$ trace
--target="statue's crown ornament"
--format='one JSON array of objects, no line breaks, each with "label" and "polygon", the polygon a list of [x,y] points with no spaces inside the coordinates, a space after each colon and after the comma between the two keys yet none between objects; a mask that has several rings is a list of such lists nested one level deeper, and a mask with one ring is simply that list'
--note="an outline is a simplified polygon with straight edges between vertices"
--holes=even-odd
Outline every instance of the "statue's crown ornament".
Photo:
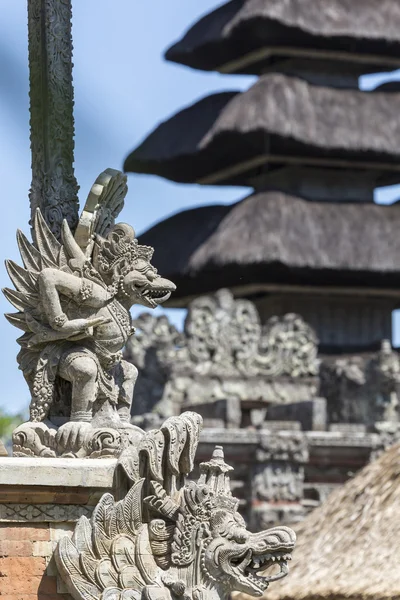
[{"label": "statue's crown ornament", "polygon": [[132,269],[136,261],[141,259],[149,262],[153,255],[153,248],[139,244],[135,236],[135,231],[130,225],[123,223],[117,223],[111,230],[105,239],[97,235],[95,238],[94,260],[100,274],[105,278],[115,279],[121,275],[125,275]]},{"label": "statue's crown ornament", "polygon": [[230,479],[228,473],[234,470],[233,468],[225,463],[223,448],[222,446],[216,445],[210,461],[201,463],[200,466],[200,476],[198,482],[199,485],[205,485],[210,488],[211,492],[217,495],[225,495],[232,496],[230,486]]}]

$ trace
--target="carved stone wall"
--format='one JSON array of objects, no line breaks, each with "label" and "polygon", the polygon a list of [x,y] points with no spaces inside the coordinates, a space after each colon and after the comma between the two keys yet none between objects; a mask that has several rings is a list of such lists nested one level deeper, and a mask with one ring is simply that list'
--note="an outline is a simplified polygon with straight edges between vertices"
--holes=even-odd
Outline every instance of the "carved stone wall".
[{"label": "carved stone wall", "polygon": [[258,449],[256,451],[256,459],[252,472],[252,479],[251,494],[252,500],[251,525],[254,530],[264,529],[278,522],[287,523],[292,523],[303,518],[304,510],[302,506],[304,478],[304,465],[309,459],[309,449],[307,440],[302,432],[282,432],[261,432]]},{"label": "carved stone wall", "polygon": [[[311,328],[294,313],[271,319],[262,327],[255,305],[248,301],[235,301],[229,291],[222,290],[215,295],[196,299],[189,307],[183,332],[179,332],[164,316],[141,315],[135,322],[136,334],[127,344],[126,358],[137,365],[139,373],[133,401],[133,422],[148,430],[158,427],[163,418],[193,408],[203,416],[208,438],[218,443],[223,439],[228,460],[235,466],[235,488],[241,500],[241,509],[255,531],[275,523],[295,523],[322,501],[329,492],[400,438],[398,407],[400,372],[399,356],[384,339],[378,352],[349,356],[318,356],[317,340]],[[298,443],[303,450],[297,454],[289,448]],[[210,446],[202,438],[199,451]],[[287,453],[272,449],[277,442]]]},{"label": "carved stone wall", "polygon": [[379,352],[372,354],[326,359],[322,361],[320,372],[320,393],[327,398],[328,418],[330,423],[357,423],[366,425],[370,429],[375,428],[375,423],[384,422],[399,423],[400,361],[398,353],[392,350],[390,342],[383,340]]},{"label": "carved stone wall", "polygon": [[133,415],[138,416],[152,411],[164,417],[180,414],[181,410],[194,409],[202,414],[207,426],[210,413],[218,402],[227,403],[223,426],[236,427],[241,425],[240,411],[243,406],[265,407],[272,403],[290,403],[308,400],[316,395],[318,384],[317,340],[312,330],[298,315],[290,314],[278,319],[272,317],[263,327],[253,302],[245,300],[235,300],[229,290],[221,290],[214,295],[198,298],[192,302],[188,310],[183,333],[179,333],[164,316],[159,317],[143,314],[135,321],[136,335],[129,340],[124,356],[138,367],[139,375],[135,388]]}]

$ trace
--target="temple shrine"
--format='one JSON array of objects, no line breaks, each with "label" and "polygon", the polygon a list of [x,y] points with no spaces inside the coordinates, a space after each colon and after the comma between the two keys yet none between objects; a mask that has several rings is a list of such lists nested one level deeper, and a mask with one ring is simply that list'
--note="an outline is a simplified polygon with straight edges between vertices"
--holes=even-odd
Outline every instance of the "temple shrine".
[{"label": "temple shrine", "polygon": [[[396,203],[386,206],[374,203],[375,188],[400,183],[400,91],[397,83],[385,84],[370,92],[359,89],[361,75],[392,71],[400,67],[400,6],[392,0],[377,4],[372,0],[287,0],[231,0],[196,22],[166,53],[166,59],[195,69],[258,76],[257,82],[244,92],[234,90],[208,95],[163,122],[125,159],[125,171],[158,175],[176,182],[253,188],[253,193],[231,205],[192,207],[160,222],[141,235],[139,242],[157,247],[156,267],[178,286],[167,306],[189,308],[183,335],[172,335],[168,355],[162,323],[140,321],[142,326],[155,332],[153,344],[141,349],[132,341],[126,352],[136,362],[143,357],[137,389],[137,412],[167,416],[194,407],[204,416],[206,426],[199,452],[215,439],[223,439],[226,452],[240,477],[244,505],[255,527],[299,518],[397,437],[399,369],[398,354],[392,350],[392,311],[399,307],[400,293],[400,210]],[[227,367],[227,355],[236,364],[233,370]]]}]

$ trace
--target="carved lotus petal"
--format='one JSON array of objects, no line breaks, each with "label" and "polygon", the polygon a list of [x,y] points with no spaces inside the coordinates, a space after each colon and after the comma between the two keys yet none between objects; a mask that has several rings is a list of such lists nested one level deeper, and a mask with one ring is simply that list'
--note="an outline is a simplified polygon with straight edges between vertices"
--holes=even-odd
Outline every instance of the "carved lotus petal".
[{"label": "carved lotus petal", "polygon": [[180,417],[185,423],[187,434],[187,442],[181,455],[179,464],[181,472],[186,473],[190,473],[194,467],[194,460],[197,449],[199,434],[202,428],[203,419],[199,414],[189,411],[183,412]]},{"label": "carved lotus petal", "polygon": [[146,434],[139,443],[139,454],[142,462],[146,458],[148,462],[148,467],[153,478],[161,483],[163,482],[163,474],[162,467],[165,444],[165,439],[161,430],[153,430],[146,433]]},{"label": "carved lotus petal", "polygon": [[101,596],[101,600],[122,600],[122,594],[120,589],[113,587],[114,588],[109,588],[104,591]]},{"label": "carved lotus petal", "polygon": [[96,578],[99,583],[105,588],[114,586],[118,584],[118,576],[114,568],[110,559],[104,557],[100,562],[96,570]]},{"label": "carved lotus petal", "polygon": [[125,535],[121,535],[113,542],[111,550],[111,557],[113,564],[115,568],[118,572],[122,572],[126,566],[134,564],[135,549],[135,545],[132,539]]},{"label": "carved lotus petal", "polygon": [[141,591],[144,586],[144,582],[142,578],[139,570],[136,565],[127,565],[122,571],[120,575],[120,583],[121,587],[126,588],[130,588],[134,590]]},{"label": "carved lotus petal", "polygon": [[179,476],[180,471],[179,466],[179,460],[186,443],[187,437],[187,430],[182,420],[176,417],[170,417],[163,425],[161,429],[168,437],[168,442],[167,463],[170,470],[174,475]]},{"label": "carved lotus petal", "polygon": [[138,592],[134,590],[131,590],[127,589],[122,593],[121,600],[140,600],[141,598],[141,593]]}]

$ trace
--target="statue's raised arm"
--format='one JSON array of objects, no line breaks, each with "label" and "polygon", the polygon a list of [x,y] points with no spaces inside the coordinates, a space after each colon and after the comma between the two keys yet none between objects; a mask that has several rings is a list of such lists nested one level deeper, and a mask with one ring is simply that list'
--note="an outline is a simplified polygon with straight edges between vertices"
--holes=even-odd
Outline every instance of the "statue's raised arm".
[{"label": "statue's raised arm", "polygon": [[[38,210],[35,217],[33,244],[19,231],[17,237],[24,269],[12,261],[6,262],[8,272],[16,290],[5,289],[4,294],[19,312],[5,315],[11,323],[25,332],[18,340],[21,348],[17,359],[31,391],[30,421],[41,425],[24,424],[13,436],[19,454],[72,455],[93,454],[93,448],[82,448],[95,430],[113,429],[134,435],[130,423],[130,409],[137,372],[131,364],[123,360],[121,350],[133,331],[129,309],[134,303],[153,308],[167,300],[175,287],[173,283],[160,277],[151,263],[153,248],[138,245],[133,227],[123,223],[115,224],[114,219],[121,209],[127,189],[125,175],[109,169],[102,173],[92,188],[74,236],[65,220],[60,242],[55,238]],[[61,426],[56,433],[54,426]]]}]

